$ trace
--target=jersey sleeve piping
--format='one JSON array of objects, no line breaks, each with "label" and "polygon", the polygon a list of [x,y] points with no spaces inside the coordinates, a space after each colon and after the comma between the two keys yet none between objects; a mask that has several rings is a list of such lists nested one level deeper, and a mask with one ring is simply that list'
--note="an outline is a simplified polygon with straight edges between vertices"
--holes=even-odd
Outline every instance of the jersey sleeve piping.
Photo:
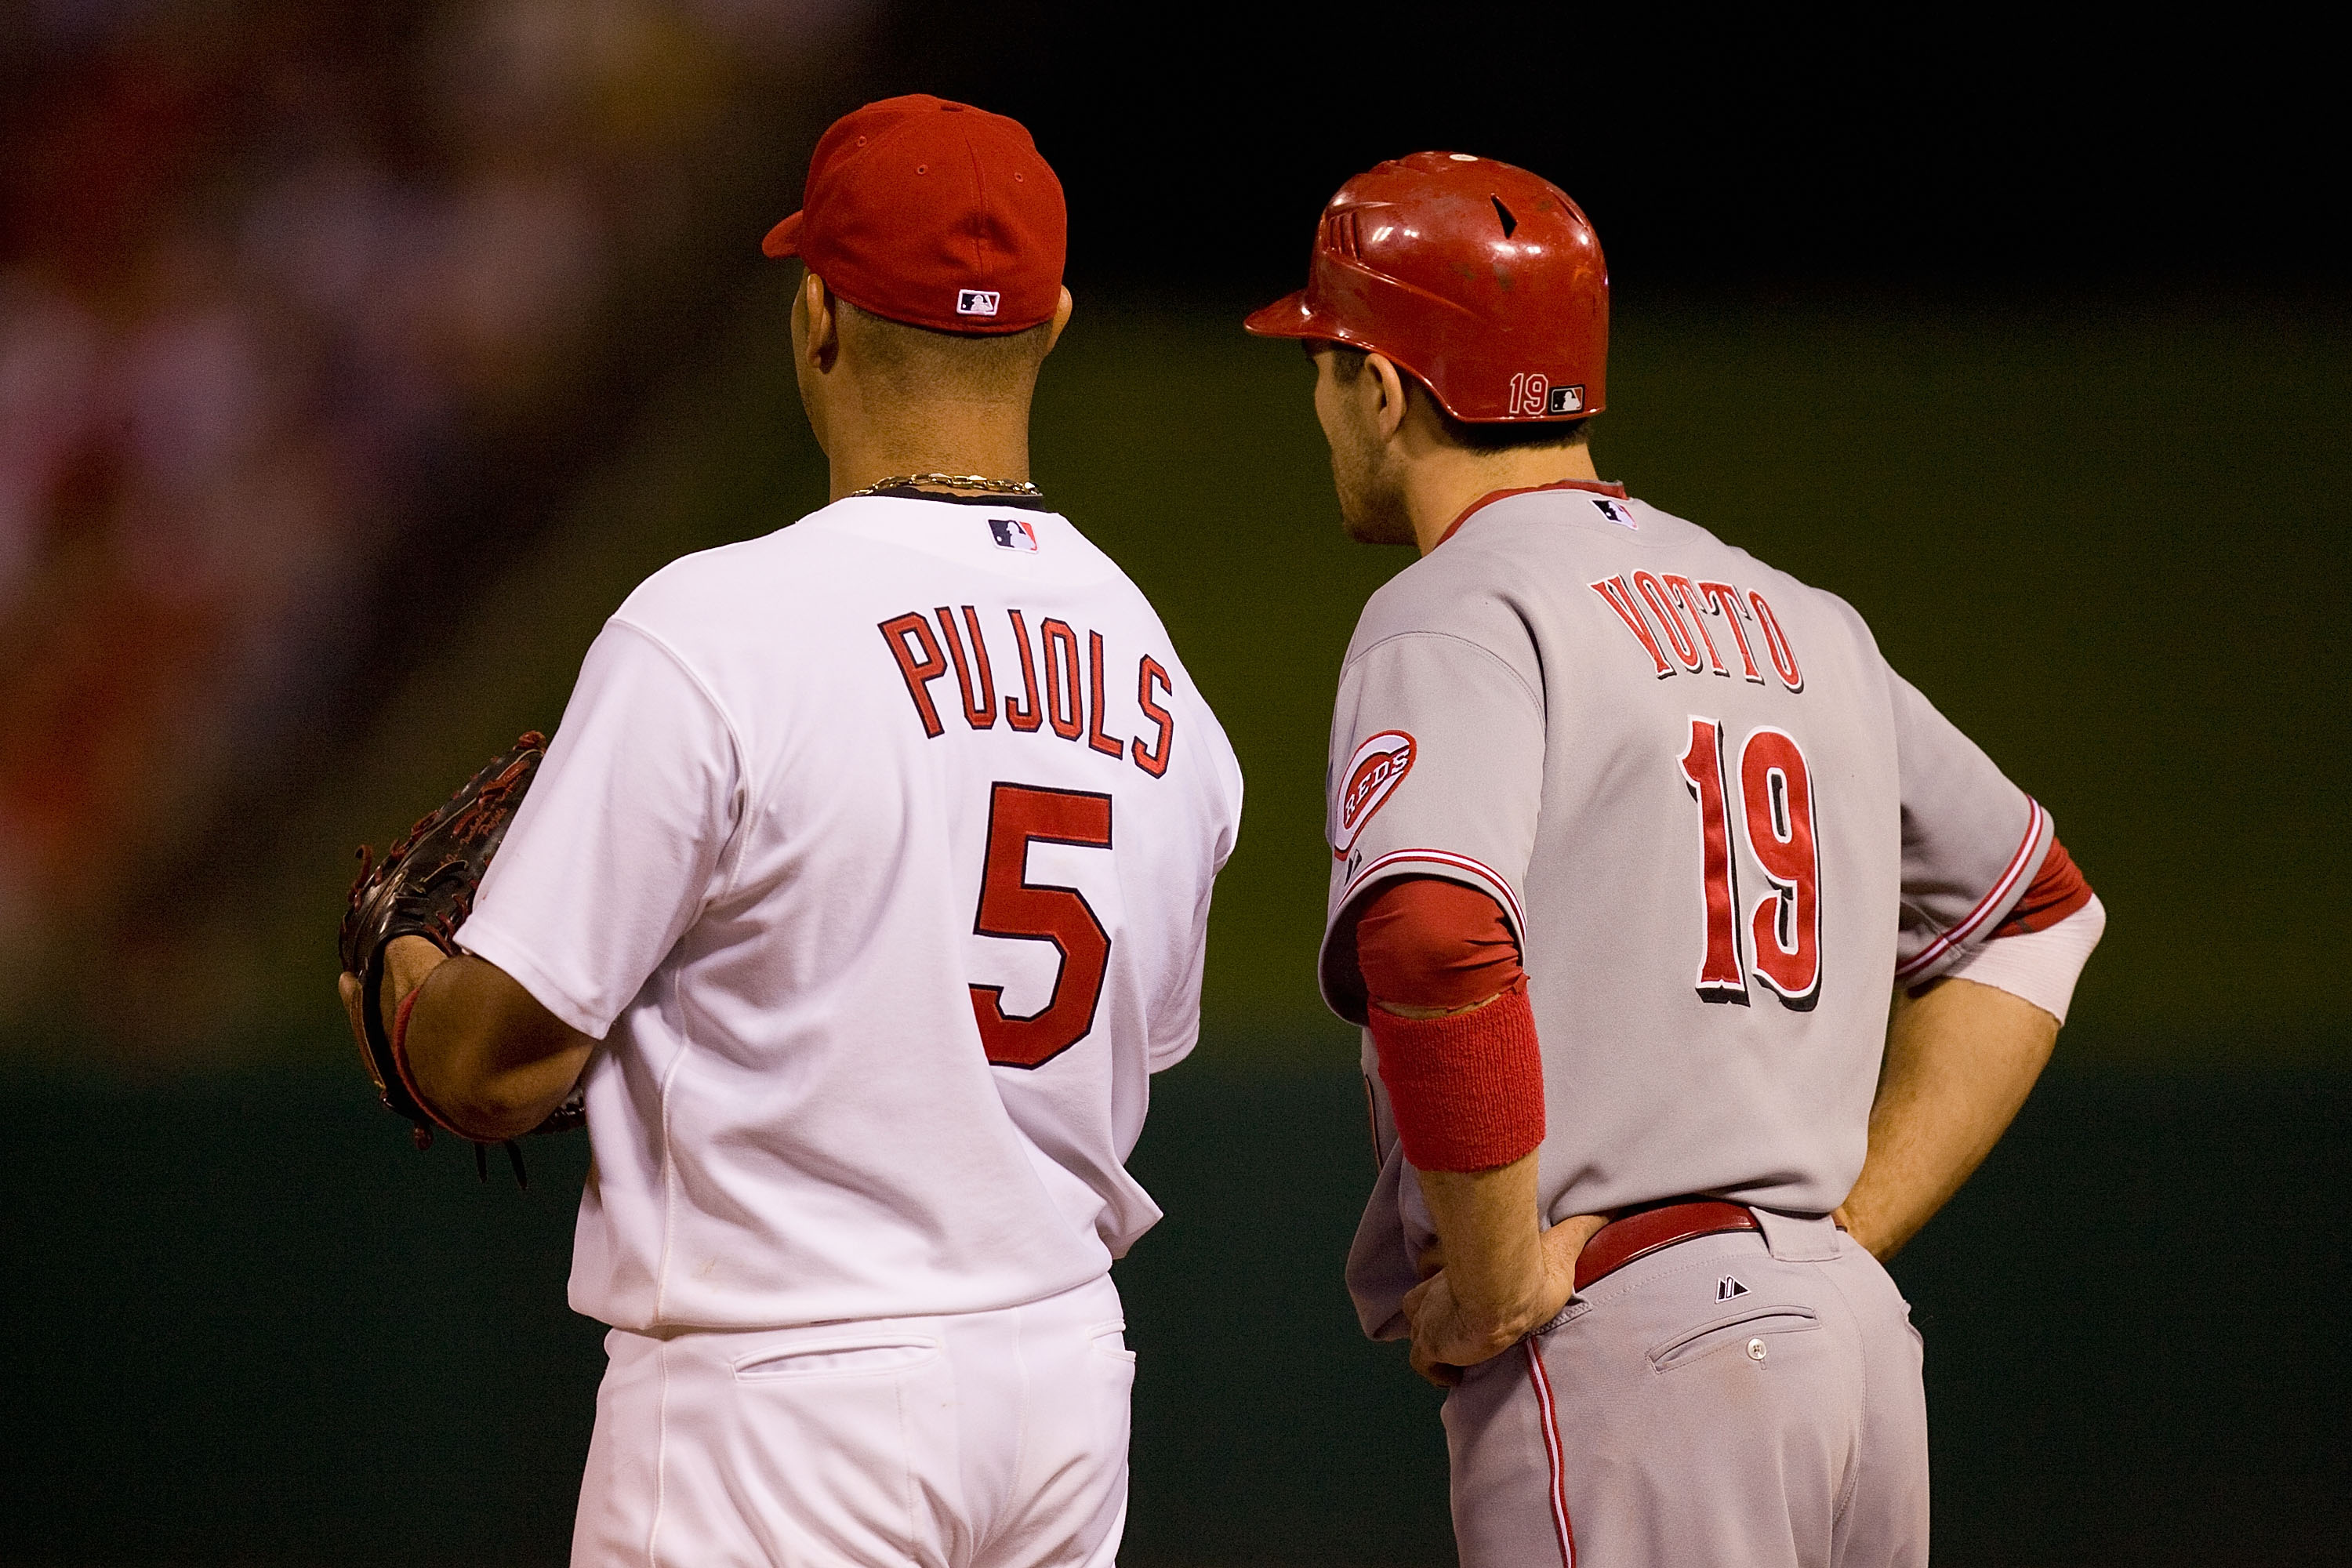
[{"label": "jersey sleeve piping", "polygon": [[1454,851],[1428,848],[1406,848],[1381,855],[1360,868],[1349,881],[1335,907],[1343,911],[1360,890],[1376,879],[1401,874],[1400,868],[1410,865],[1424,865],[1449,870],[1458,878],[1465,874],[1491,889],[1508,912],[1515,935],[1525,942],[1525,924],[1518,899],[1506,879],[1483,862]]},{"label": "jersey sleeve piping", "polygon": [[1507,660],[1483,644],[1454,633],[1426,630],[1412,630],[1391,634],[1370,644],[1347,661],[1347,666],[1351,667],[1378,649],[1391,643],[1409,638],[1433,638],[1456,643],[1474,650],[1502,668],[1521,689],[1539,714],[1545,710],[1542,697]]},{"label": "jersey sleeve piping", "polygon": [[2024,836],[2003,873],[1968,915],[1937,936],[1909,961],[1897,966],[1895,977],[1898,983],[1906,982],[1942,961],[1964,944],[2001,909],[2024,879],[2034,859],[2033,851],[2041,842],[2050,823],[2048,813],[2028,795],[2029,817]]},{"label": "jersey sleeve piping", "polygon": [[757,818],[757,782],[748,765],[748,752],[733,717],[699,672],[671,644],[651,629],[615,614],[607,624],[632,632],[654,647],[678,669],[719,719],[733,752],[742,804],[735,831],[720,858],[727,866],[726,876],[715,896],[723,897],[732,892],[743,861],[744,827]]}]

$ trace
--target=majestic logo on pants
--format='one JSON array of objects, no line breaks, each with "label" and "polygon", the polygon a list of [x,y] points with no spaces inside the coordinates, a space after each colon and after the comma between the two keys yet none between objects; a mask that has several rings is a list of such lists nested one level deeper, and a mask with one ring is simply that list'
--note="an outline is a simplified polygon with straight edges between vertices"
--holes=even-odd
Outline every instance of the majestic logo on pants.
[{"label": "majestic logo on pants", "polygon": [[1408,732],[1391,731],[1373,735],[1360,744],[1349,761],[1339,805],[1334,849],[1338,855],[1346,856],[1365,826],[1404,779],[1413,764],[1417,744]]}]

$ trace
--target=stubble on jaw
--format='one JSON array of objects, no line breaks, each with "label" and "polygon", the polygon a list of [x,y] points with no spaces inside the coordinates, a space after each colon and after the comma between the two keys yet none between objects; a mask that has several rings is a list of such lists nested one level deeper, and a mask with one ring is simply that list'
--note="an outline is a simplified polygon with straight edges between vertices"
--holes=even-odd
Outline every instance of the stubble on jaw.
[{"label": "stubble on jaw", "polygon": [[1351,425],[1344,425],[1330,442],[1332,473],[1344,529],[1351,540],[1367,544],[1414,545],[1417,542],[1404,501],[1402,486],[1383,482],[1377,447]]}]

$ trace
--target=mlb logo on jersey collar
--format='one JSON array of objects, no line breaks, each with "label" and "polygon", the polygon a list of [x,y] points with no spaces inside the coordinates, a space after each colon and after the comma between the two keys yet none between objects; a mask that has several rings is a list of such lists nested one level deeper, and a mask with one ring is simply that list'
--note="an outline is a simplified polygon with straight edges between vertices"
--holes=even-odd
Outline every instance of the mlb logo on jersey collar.
[{"label": "mlb logo on jersey collar", "polygon": [[1600,497],[1591,497],[1592,503],[1603,517],[1610,521],[1630,529],[1638,529],[1638,523],[1629,507],[1622,501]]},{"label": "mlb logo on jersey collar", "polygon": [[1039,548],[1037,538],[1030,523],[1022,519],[989,519],[988,523],[994,543],[1001,548],[1034,553]]}]

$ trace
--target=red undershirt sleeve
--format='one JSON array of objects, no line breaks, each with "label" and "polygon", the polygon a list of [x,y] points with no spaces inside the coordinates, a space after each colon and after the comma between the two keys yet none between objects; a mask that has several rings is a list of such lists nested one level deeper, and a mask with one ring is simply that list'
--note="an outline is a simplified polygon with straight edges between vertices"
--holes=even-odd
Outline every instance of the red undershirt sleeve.
[{"label": "red undershirt sleeve", "polygon": [[2013,909],[1991,934],[1994,939],[2044,931],[2085,907],[2093,896],[2093,890],[2062,844],[2053,839],[2034,879]]},{"label": "red undershirt sleeve", "polygon": [[1357,961],[1368,994],[1374,999],[1424,1008],[1461,1008],[1483,1001],[1507,988],[1521,973],[1519,949],[1496,899],[1477,888],[1433,877],[1417,876],[1390,881],[1367,900],[1355,924]]},{"label": "red undershirt sleeve", "polygon": [[[1354,924],[1357,962],[1370,1002],[1367,1021],[1405,1158],[1418,1170],[1476,1171],[1511,1164],[1541,1144],[1545,1125],[1541,1057],[1517,945],[1495,899],[1477,889],[1435,878],[1410,877],[1389,883],[1372,894]],[[1385,1009],[1383,1003],[1423,1008],[1470,1009],[1428,1018],[1409,1018]]]}]

